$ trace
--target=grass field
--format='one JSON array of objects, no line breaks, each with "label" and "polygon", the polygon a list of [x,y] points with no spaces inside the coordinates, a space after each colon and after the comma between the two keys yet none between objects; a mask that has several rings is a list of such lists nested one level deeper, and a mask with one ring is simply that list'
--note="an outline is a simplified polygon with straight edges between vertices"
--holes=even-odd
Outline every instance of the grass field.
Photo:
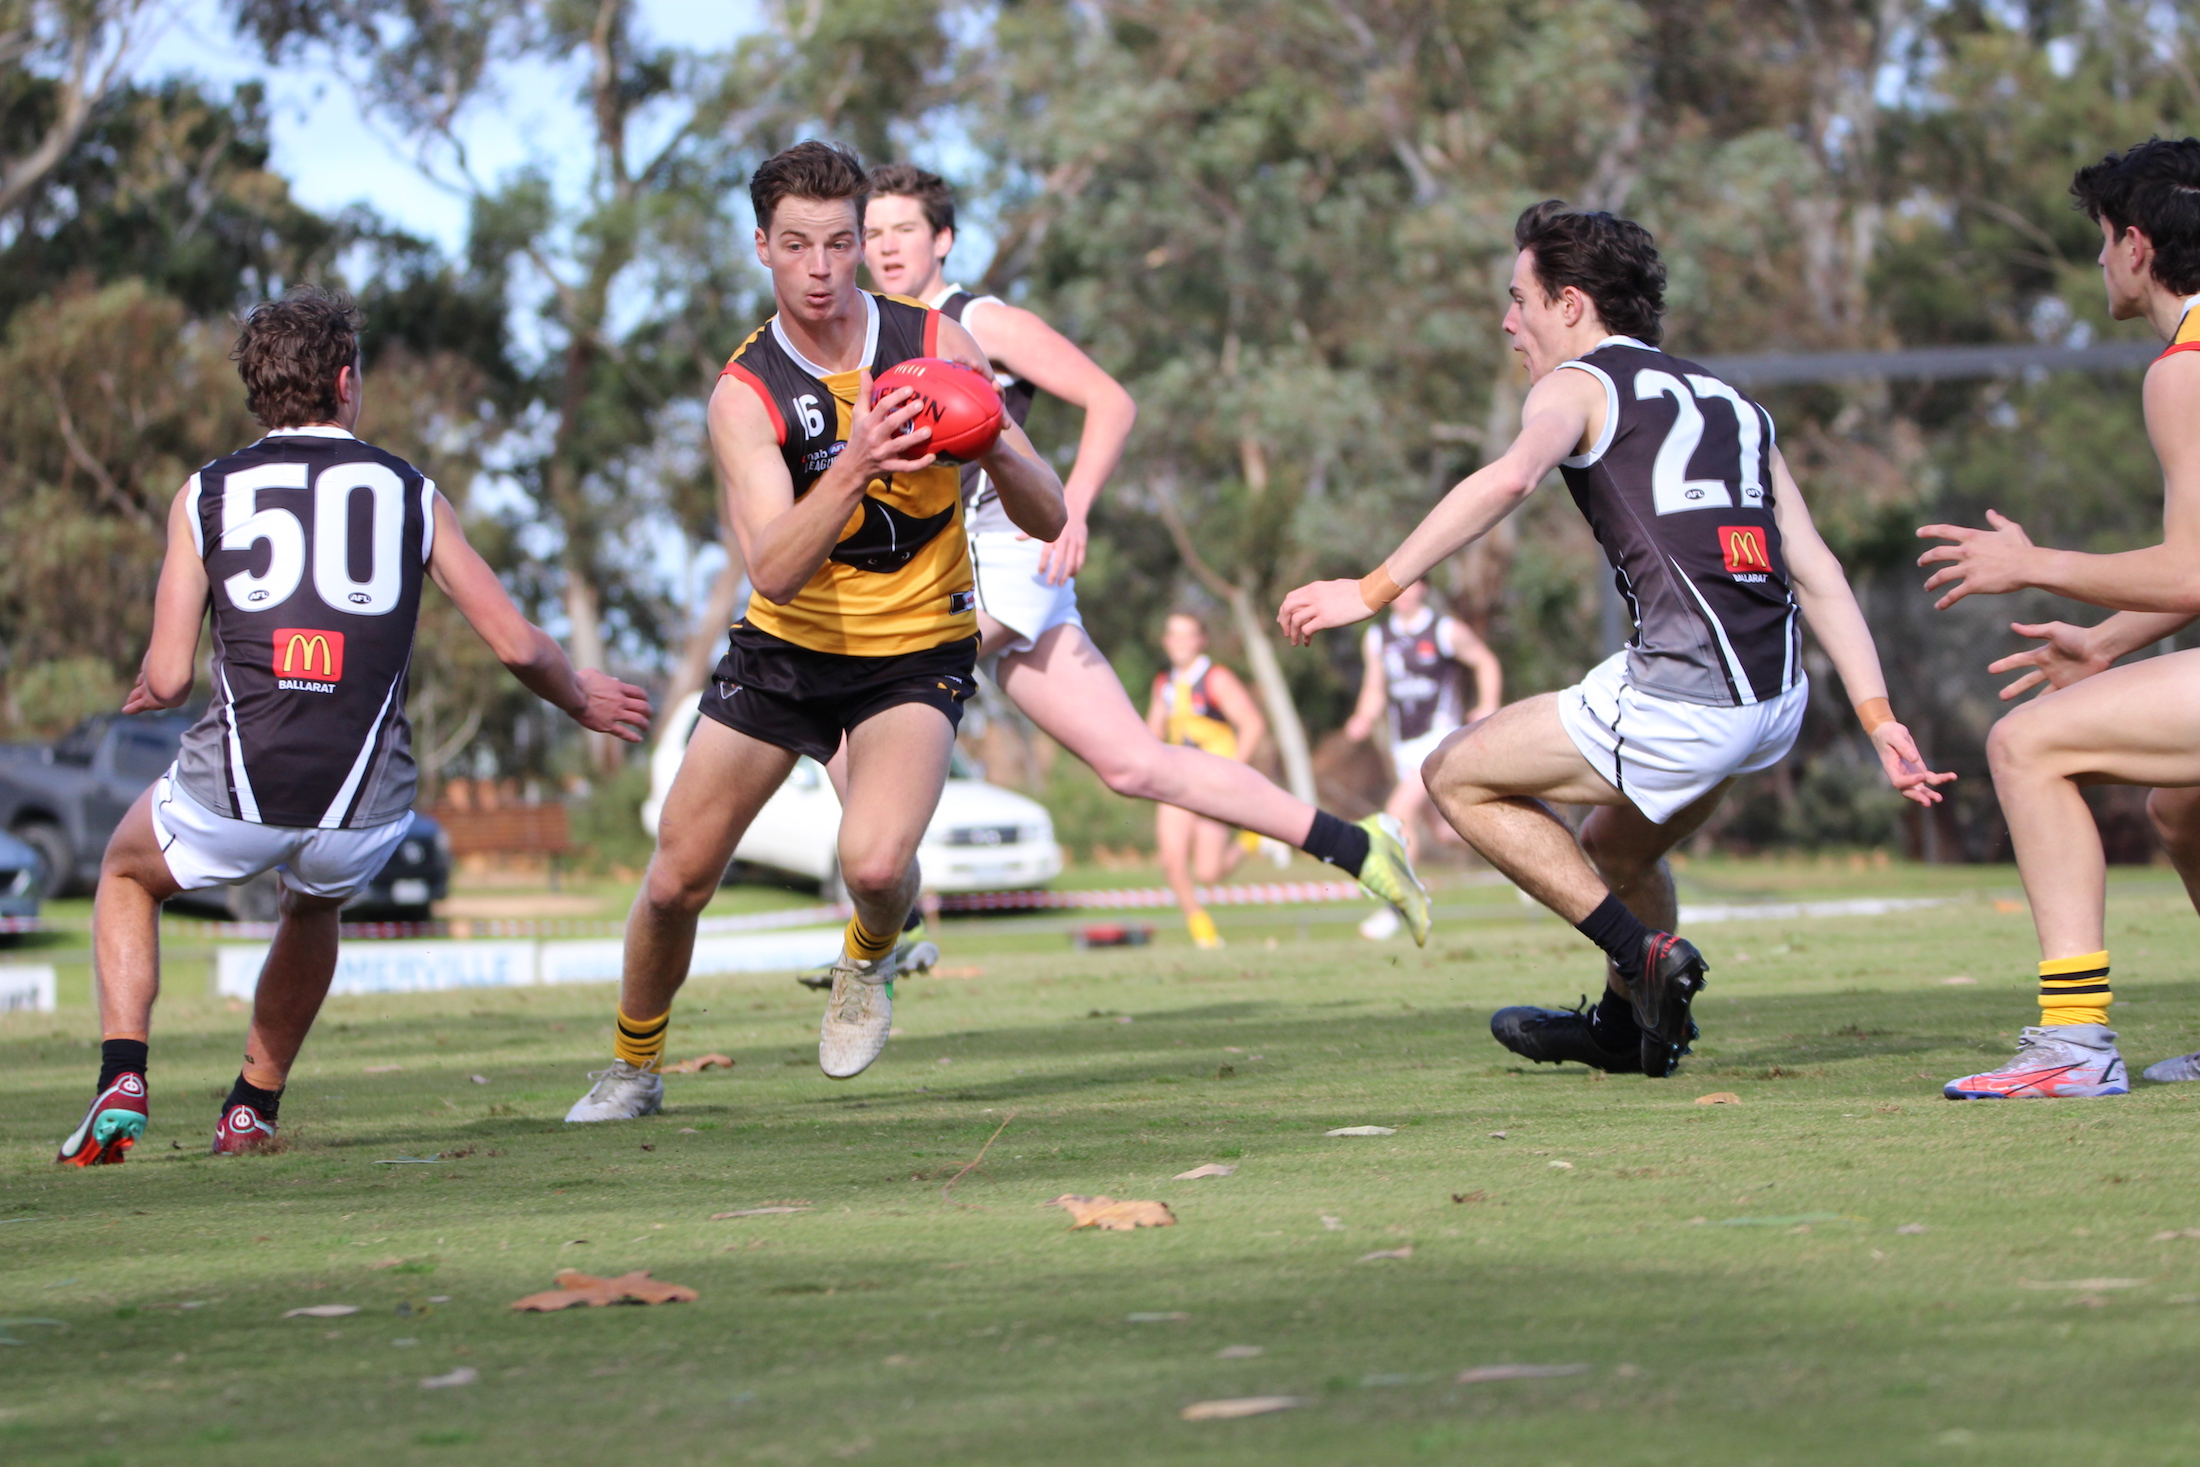
[{"label": "grass field", "polygon": [[[2143,1087],[2124,1100],[1950,1105],[1940,1081],[1999,1061],[2033,1010],[2030,930],[2008,871],[1698,864],[1687,873],[1696,900],[1876,894],[1948,897],[1942,908],[1859,920],[1738,921],[1697,930],[1713,965],[1698,1052],[1670,1082],[1514,1065],[1486,1036],[1489,1011],[1510,1001],[1572,1001],[1597,972],[1579,937],[1488,889],[1448,892],[1430,948],[1358,941],[1343,909],[1223,913],[1227,951],[1155,948],[1074,952],[1056,920],[947,923],[945,972],[901,987],[898,1037],[868,1075],[836,1086],[814,1068],[818,998],[779,976],[696,981],[675,1014],[673,1056],[725,1051],[738,1066],[670,1080],[666,1115],[625,1125],[568,1129],[558,1119],[608,1053],[608,987],[336,1000],[285,1097],[283,1155],[221,1160],[202,1154],[240,1046],[243,1014],[203,996],[202,966],[175,965],[154,1048],[154,1128],[129,1165],[82,1174],[50,1163],[89,1094],[97,1038],[76,967],[59,1013],[0,1019],[0,1460],[45,1463],[1176,1463],[1972,1463],[2030,1457],[2116,1464],[2189,1462],[2200,1361],[2200,1235],[2195,1177],[2196,1087]],[[2164,875],[2130,872],[2111,896],[2121,1034],[2134,1066],[2200,1043],[2200,924]],[[698,1303],[520,1316],[505,1307],[567,1265],[606,1275],[641,1268],[700,1290]],[[1166,1199],[1180,1225],[1130,1233],[1069,1232],[1058,1193]],[[1297,1409],[1242,1421],[1182,1421],[1188,1403],[1256,1394],[1299,1397]],[[1505,1363],[1584,1367],[1566,1377],[1456,1384],[1461,1370]],[[310,1304],[359,1305],[344,1319],[283,1318]],[[1233,1176],[1173,1182],[1174,1173],[1219,1160]],[[713,1222],[711,1214],[771,1205],[807,1210]],[[1328,1139],[1325,1130],[1392,1126],[1390,1137]],[[981,1166],[942,1188],[999,1131]],[[422,1388],[465,1367],[472,1384]]]}]

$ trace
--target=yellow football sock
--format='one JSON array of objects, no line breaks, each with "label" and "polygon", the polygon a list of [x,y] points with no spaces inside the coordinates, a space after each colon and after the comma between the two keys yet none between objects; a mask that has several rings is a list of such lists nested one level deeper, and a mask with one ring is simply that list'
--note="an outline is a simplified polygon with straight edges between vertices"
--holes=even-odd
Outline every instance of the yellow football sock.
[{"label": "yellow football sock", "polygon": [[2043,962],[2038,966],[2041,981],[2040,998],[2043,1026],[2104,1024],[2112,1000],[2109,952],[2101,952]]},{"label": "yellow football sock", "polygon": [[1220,948],[1223,944],[1213,919],[1203,908],[1195,907],[1186,912],[1187,928],[1196,946],[1203,949]]},{"label": "yellow football sock", "polygon": [[1244,852],[1248,854],[1257,854],[1259,850],[1263,837],[1256,831],[1240,829],[1237,833],[1236,840]]},{"label": "yellow football sock", "polygon": [[875,936],[864,928],[859,917],[851,917],[845,932],[844,943],[848,955],[860,962],[873,962],[893,951],[896,934],[890,932],[884,937]]},{"label": "yellow football sock", "polygon": [[669,1011],[652,1019],[636,1020],[620,1009],[615,1026],[614,1057],[640,1069],[654,1069],[663,1056],[669,1023]]}]

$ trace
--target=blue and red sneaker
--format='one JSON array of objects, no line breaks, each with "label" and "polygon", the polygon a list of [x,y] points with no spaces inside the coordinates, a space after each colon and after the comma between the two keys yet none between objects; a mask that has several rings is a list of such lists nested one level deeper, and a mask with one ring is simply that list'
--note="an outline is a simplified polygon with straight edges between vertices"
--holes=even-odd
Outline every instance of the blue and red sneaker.
[{"label": "blue and red sneaker", "polygon": [[125,1071],[98,1092],[79,1128],[62,1145],[56,1163],[80,1166],[120,1164],[136,1141],[142,1138],[149,1119],[147,1083],[143,1073]]},{"label": "blue and red sneaker", "polygon": [[273,1121],[264,1116],[250,1103],[241,1101],[225,1106],[217,1126],[211,1150],[212,1154],[223,1155],[245,1154],[264,1150],[272,1146],[276,1138],[276,1127]]}]

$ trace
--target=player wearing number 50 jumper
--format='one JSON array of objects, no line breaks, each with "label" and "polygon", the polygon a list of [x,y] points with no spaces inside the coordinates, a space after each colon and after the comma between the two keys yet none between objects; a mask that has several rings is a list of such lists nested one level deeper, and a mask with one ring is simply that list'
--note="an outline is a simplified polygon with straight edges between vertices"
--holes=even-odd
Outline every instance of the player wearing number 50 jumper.
[{"label": "player wearing number 50 jumper", "polygon": [[[1805,618],[1834,665],[1895,789],[1926,805],[1952,775],[1927,772],[1910,734],[1891,717],[1875,647],[1839,563],[1823,543],[1774,443],[1771,417],[1728,384],[1658,349],[1665,273],[1647,230],[1609,214],[1574,212],[1551,200],[1520,216],[1506,327],[1531,379],[1520,434],[1504,453],[1454,488],[1385,563],[1361,581],[1315,582],[1288,595],[1278,618],[1293,641],[1364,619],[1501,520],[1556,467],[1596,536],[1636,622],[1631,643],[1573,688],[1524,700],[1446,739],[1422,766],[1432,800],[1462,836],[1526,892],[1574,924],[1608,955],[1605,996],[1592,1012],[1514,1008],[1492,1019],[1499,1042],[1534,1060],[1577,1060],[1608,1070],[1668,1075],[1695,1034],[1689,1008],[1707,967],[1693,946],[1673,934],[1677,914],[1665,854],[1706,820],[1736,776],[1777,763],[1795,739],[1807,695],[1796,617]],[[1595,806],[1578,839],[1542,801]]]},{"label": "player wearing number 50 jumper", "polygon": [[417,782],[404,706],[422,583],[432,577],[522,683],[588,728],[638,742],[649,716],[643,691],[594,671],[575,671],[555,642],[520,615],[494,574],[468,544],[450,505],[414,466],[353,436],[362,406],[357,314],[343,298],[306,286],[246,314],[234,352],[252,409],[268,436],[194,473],[172,503],[150,646],[123,713],[178,707],[190,696],[201,624],[211,611],[213,703],[185,737],[176,764],[134,803],[109,842],[96,895],[94,939],[102,1031],[102,1069],[91,1108],[56,1160],[78,1166],[120,1162],[147,1126],[147,1050],[158,977],[158,905],[175,894],[279,871],[282,915],[258,986],[244,1064],[214,1132],[217,1154],[259,1150],[274,1139],[279,1094],[334,975],[338,908],[381,867],[407,830]]}]

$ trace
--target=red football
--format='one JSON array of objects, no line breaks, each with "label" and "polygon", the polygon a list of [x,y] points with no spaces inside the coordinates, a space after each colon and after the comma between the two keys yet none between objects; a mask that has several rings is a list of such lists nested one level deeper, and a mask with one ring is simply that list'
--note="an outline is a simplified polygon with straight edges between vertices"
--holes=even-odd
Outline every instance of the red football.
[{"label": "red football", "polygon": [[873,403],[899,388],[912,388],[921,405],[909,427],[931,427],[928,449],[947,462],[968,462],[981,456],[994,446],[1002,428],[1004,407],[1000,392],[990,376],[948,359],[925,357],[902,361],[874,378]]}]

